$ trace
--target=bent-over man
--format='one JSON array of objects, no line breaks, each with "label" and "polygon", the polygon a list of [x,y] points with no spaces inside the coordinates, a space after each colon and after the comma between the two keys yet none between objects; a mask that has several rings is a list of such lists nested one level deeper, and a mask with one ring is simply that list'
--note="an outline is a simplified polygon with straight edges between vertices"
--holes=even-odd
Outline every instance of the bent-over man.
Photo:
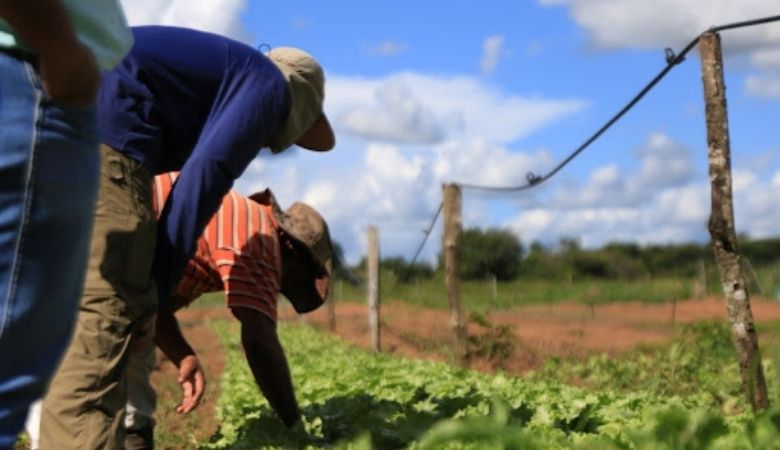
[{"label": "bent-over man", "polygon": [[[173,311],[188,305],[205,292],[224,291],[227,306],[241,323],[241,340],[247,360],[260,389],[284,424],[290,427],[299,421],[299,411],[287,362],[276,332],[277,310],[277,296],[280,292],[288,298],[298,312],[308,312],[320,306],[329,295],[332,249],[327,224],[314,209],[302,203],[295,203],[283,213],[270,191],[266,190],[246,198],[234,191],[225,196],[217,213],[210,221],[198,242],[195,254],[186,266],[183,277],[175,293],[158,314],[155,342],[170,359],[185,361],[179,364],[179,380],[182,384],[183,400],[176,410],[184,414],[196,407],[202,395],[205,379],[195,353],[180,331]],[[128,370],[128,405],[125,423],[127,429],[126,448],[130,450],[153,449],[155,394],[148,380],[155,363],[153,345],[131,352]],[[159,212],[171,190],[176,174],[171,173],[155,177],[153,195],[155,210]]]},{"label": "bent-over man", "polygon": [[[100,183],[87,273],[75,335],[44,399],[41,424],[41,449],[120,449],[124,441],[123,421],[127,391],[123,379],[132,336],[157,313],[158,302],[164,306],[174,291],[204,229],[233,184],[263,147],[277,153],[295,144],[311,150],[330,150],[335,144],[335,136],[323,112],[324,78],[322,68],[309,54],[294,48],[274,48],[267,55],[248,45],[214,34],[177,27],[149,26],[132,28],[135,46],[116,68],[103,74],[98,104],[102,157]],[[181,172],[156,221],[152,205],[151,187],[154,175],[177,170]],[[173,359],[178,366],[188,360]]]},{"label": "bent-over man", "polygon": [[[324,303],[329,293],[332,268],[332,248],[327,224],[314,209],[302,203],[296,203],[283,212],[268,189],[247,198],[231,190],[197,242],[196,252],[188,263],[176,292],[159,312],[155,340],[159,348],[173,361],[180,360],[178,381],[182,384],[182,403],[175,408],[181,413],[188,413],[197,406],[205,387],[205,377],[196,354],[180,331],[174,312],[187,306],[204,293],[224,291],[227,306],[241,323],[241,339],[247,360],[261,390],[284,424],[290,427],[297,423],[300,416],[288,365],[276,332],[278,294],[283,293],[299,313],[312,311]],[[127,371],[128,401],[124,423],[127,431],[124,443],[127,450],[152,449],[156,395],[148,379],[155,366],[154,345],[147,340],[130,351]],[[178,174],[169,173],[154,177],[153,208],[159,213]],[[38,405],[33,411],[27,426],[34,450],[38,443]]]}]

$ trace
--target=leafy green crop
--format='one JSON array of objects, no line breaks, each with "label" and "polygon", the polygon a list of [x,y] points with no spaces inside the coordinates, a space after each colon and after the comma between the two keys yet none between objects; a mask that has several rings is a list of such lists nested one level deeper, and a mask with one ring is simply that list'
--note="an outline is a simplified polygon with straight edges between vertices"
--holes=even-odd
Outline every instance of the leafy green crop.
[{"label": "leafy green crop", "polygon": [[361,350],[303,325],[280,325],[280,334],[287,353],[303,416],[303,427],[287,430],[276,417],[256,387],[239,347],[237,326],[218,321],[214,326],[228,351],[226,368],[221,382],[222,394],[218,406],[219,432],[201,448],[222,449],[287,449],[310,448],[365,449],[757,449],[777,448],[780,441],[780,409],[755,416],[751,414],[727,415],[712,407],[711,398],[703,395],[664,395],[644,390],[584,389],[537,377],[525,380],[504,375],[488,375],[452,367],[436,362],[406,360]]},{"label": "leafy green crop", "polygon": [[[667,347],[640,350],[616,360],[604,354],[590,357],[585,362],[571,362],[551,358],[537,373],[529,375],[531,379],[553,379],[563,382],[571,382],[594,388],[605,386],[618,390],[641,390],[660,395],[700,396],[709,398],[709,407],[722,408],[727,415],[739,412],[744,396],[741,388],[737,360],[728,325],[722,321],[696,323],[682,326],[675,340]],[[767,363],[768,369],[773,365]]]}]

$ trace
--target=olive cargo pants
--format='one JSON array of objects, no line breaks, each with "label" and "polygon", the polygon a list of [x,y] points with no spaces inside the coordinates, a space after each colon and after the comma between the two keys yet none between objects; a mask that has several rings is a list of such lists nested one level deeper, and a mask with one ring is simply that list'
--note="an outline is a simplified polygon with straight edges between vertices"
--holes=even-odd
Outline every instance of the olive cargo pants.
[{"label": "olive cargo pants", "polygon": [[156,289],[151,274],[156,235],[156,222],[151,203],[152,174],[139,163],[104,145],[101,149],[101,165],[100,184],[84,292],[73,340],[43,402],[40,433],[40,448],[45,450],[88,449],[123,449],[124,433],[123,422],[126,399],[125,368],[134,327],[157,311]]}]

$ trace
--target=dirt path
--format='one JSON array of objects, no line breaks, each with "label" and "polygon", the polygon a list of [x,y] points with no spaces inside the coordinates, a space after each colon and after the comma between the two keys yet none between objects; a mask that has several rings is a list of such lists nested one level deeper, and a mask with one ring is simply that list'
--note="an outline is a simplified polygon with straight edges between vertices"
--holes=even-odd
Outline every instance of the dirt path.
[{"label": "dirt path", "polygon": [[[477,358],[471,363],[474,370],[493,371],[500,365],[507,372],[520,375],[541,366],[546,358],[583,358],[596,353],[618,354],[643,345],[661,343],[671,339],[676,324],[721,318],[725,321],[726,313],[722,298],[709,298],[672,304],[652,305],[637,303],[623,303],[597,306],[593,309],[576,303],[526,307],[488,314],[488,322],[496,326],[505,325],[515,340],[514,351],[499,364],[487,358]],[[209,378],[208,394],[204,403],[195,413],[184,419],[171,412],[178,398],[174,366],[160,357],[153,381],[160,391],[158,421],[161,428],[178,435],[187,435],[186,440],[205,440],[217,430],[213,412],[218,393],[219,376],[225,364],[217,338],[206,324],[207,319],[232,317],[226,308],[206,309],[191,308],[178,313],[183,331],[196,349]],[[447,360],[451,343],[448,311],[415,308],[399,303],[382,305],[382,350],[405,357]],[[341,303],[336,306],[336,334],[362,347],[371,348],[366,305],[355,303]],[[304,321],[325,331],[329,330],[327,313],[324,308],[302,318],[289,308],[281,308],[280,321]],[[752,298],[752,311],[757,322],[780,320],[780,303]],[[484,333],[485,329],[470,323],[469,334]],[[158,448],[180,448],[181,444],[160,442]]]}]

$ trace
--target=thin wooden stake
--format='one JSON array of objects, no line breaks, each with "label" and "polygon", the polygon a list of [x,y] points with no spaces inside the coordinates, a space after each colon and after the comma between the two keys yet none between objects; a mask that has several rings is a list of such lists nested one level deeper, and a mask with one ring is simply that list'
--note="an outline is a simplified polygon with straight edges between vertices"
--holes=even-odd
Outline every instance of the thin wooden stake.
[{"label": "thin wooden stake", "polygon": [[368,275],[368,318],[371,335],[372,347],[377,352],[381,351],[380,330],[380,293],[379,261],[380,259],[378,229],[374,226],[369,226],[367,235],[368,237],[368,257],[367,261]]},{"label": "thin wooden stake", "polygon": [[711,183],[711,213],[708,226],[726,300],[726,305],[734,343],[737,351],[743,388],[748,399],[754,410],[765,410],[769,404],[765,379],[758,344],[758,340],[745,279],[741,269],[733,213],[733,202],[728,123],[720,37],[717,33],[708,32],[702,35],[699,41],[706,112],[709,171]]},{"label": "thin wooden stake", "polygon": [[[332,295],[326,300],[326,306],[328,321],[329,328],[330,332],[336,332],[336,314],[335,309],[336,297]],[[338,288],[340,292],[341,286],[342,281],[338,279]]]},{"label": "thin wooden stake", "polygon": [[707,295],[707,280],[706,267],[703,259],[699,259],[698,264],[697,276],[694,282],[694,286],[693,293],[694,298],[705,298]]},{"label": "thin wooden stake", "polygon": [[458,363],[464,367],[468,365],[467,344],[467,334],[460,295],[459,262],[460,239],[462,227],[461,211],[462,205],[462,196],[459,186],[452,184],[445,184],[443,188],[444,201],[443,206],[444,228],[443,244],[445,275],[445,286],[449,305],[451,312],[451,324],[455,340],[456,356]]}]

